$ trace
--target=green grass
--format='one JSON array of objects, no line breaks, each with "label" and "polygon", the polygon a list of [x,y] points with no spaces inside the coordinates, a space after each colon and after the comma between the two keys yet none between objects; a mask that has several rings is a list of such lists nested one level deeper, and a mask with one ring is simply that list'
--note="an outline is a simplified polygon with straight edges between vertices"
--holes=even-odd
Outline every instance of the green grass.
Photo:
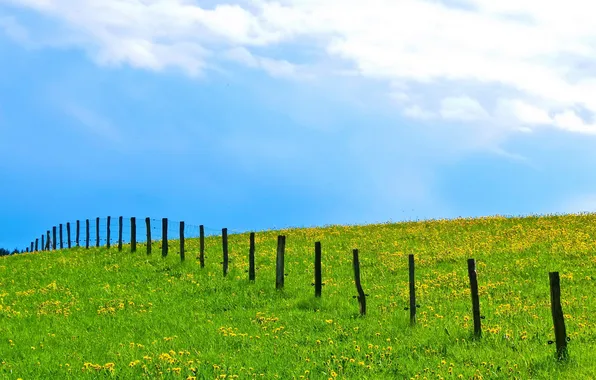
[{"label": "green grass", "polygon": [[[256,234],[257,281],[248,282],[248,234],[229,235],[230,272],[223,278],[220,238],[206,238],[206,268],[200,268],[198,261],[198,239],[187,239],[186,262],[180,262],[176,241],[170,241],[170,255],[164,259],[156,242],[151,256],[145,255],[145,245],[139,244],[137,252],[85,248],[18,255],[0,258],[0,375],[8,379],[129,378],[147,377],[212,379],[217,378],[259,379],[326,378],[375,379],[408,378],[495,378],[580,379],[596,378],[596,215],[547,216],[543,217],[465,219],[347,227],[338,226],[263,232]],[[562,362],[555,361],[554,335],[550,310],[549,271],[559,271],[569,344],[569,360]],[[466,259],[477,259],[483,332],[481,339],[472,339],[471,304]],[[417,266],[418,324],[412,328],[409,323],[407,254],[415,253]],[[360,318],[352,267],[352,248],[359,248],[363,287],[367,297],[368,314]],[[275,255],[278,234],[287,235],[285,289],[275,290]],[[323,298],[314,299],[313,268],[315,240],[323,244]]]}]

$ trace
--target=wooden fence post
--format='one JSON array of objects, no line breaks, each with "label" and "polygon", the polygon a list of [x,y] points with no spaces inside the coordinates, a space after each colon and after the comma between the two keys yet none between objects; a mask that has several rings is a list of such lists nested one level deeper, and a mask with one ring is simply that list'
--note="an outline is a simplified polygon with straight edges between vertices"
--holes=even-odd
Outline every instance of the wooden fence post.
[{"label": "wooden fence post", "polygon": [[59,237],[60,241],[59,245],[61,250],[64,248],[63,243],[63,223],[59,224]]},{"label": "wooden fence post", "polygon": [[130,221],[131,223],[131,252],[136,252],[136,242],[137,244],[136,237],[136,217],[131,217]]},{"label": "wooden fence post", "polygon": [[321,242],[315,242],[315,255],[314,268],[315,280],[314,284],[315,288],[315,297],[321,297],[322,289],[322,272],[321,259],[322,261]]},{"label": "wooden fence post", "polygon": [[355,280],[355,284],[357,289],[358,294],[357,298],[359,302],[360,310],[360,315],[362,316],[366,315],[366,296],[361,285],[360,272],[360,266],[358,253],[358,249],[353,249],[353,264]]},{"label": "wooden fence post", "polygon": [[228,272],[228,243],[227,228],[222,228],[222,242],[223,260],[222,265],[223,263],[223,277],[227,276]]},{"label": "wooden fence post", "polygon": [[78,247],[80,246],[79,241],[80,243],[80,220],[77,220],[76,223],[76,246]]},{"label": "wooden fence post", "polygon": [[416,322],[416,307],[417,309],[415,290],[415,272],[414,255],[410,253],[408,257],[409,265],[409,288],[410,300],[409,304],[410,314],[410,324],[415,326]]},{"label": "wooden fence post", "polygon": [[122,251],[123,239],[123,218],[121,215],[119,218],[119,223],[118,242],[118,251]]},{"label": "wooden fence post", "polygon": [[106,235],[106,245],[109,250],[111,246],[111,216],[107,216],[107,221],[106,228],[107,226]]},{"label": "wooden fence post", "polygon": [[478,287],[476,265],[475,259],[468,259],[468,272],[470,283],[471,294],[472,302],[473,315],[474,329],[474,336],[478,338],[481,336],[481,323],[480,308],[478,291]]},{"label": "wooden fence post", "polygon": [[99,247],[100,245],[100,218],[98,217],[96,217],[96,247]]},{"label": "wooden fence post", "polygon": [[67,222],[66,226],[67,232],[67,246],[70,250],[71,246],[71,229],[70,222]]},{"label": "wooden fence post", "polygon": [[30,252],[34,252],[33,247],[34,249],[34,244],[32,241],[30,244]]},{"label": "wooden fence post", "polygon": [[185,223],[186,222],[182,221],[180,223],[180,255],[181,261],[184,261],[185,259],[185,254],[184,250],[185,246],[185,237],[184,233],[185,227]]},{"label": "wooden fence post", "polygon": [[45,251],[45,237],[43,233],[41,236],[41,250],[44,251]]},{"label": "wooden fence post", "polygon": [[145,220],[146,224],[147,242],[147,255],[151,254],[152,243],[151,238],[151,224],[149,216],[148,218],[147,216]]},{"label": "wooden fence post", "polygon": [[55,250],[56,250],[57,246],[57,227],[55,226],[54,225],[52,229],[53,233],[52,238],[53,238],[52,243],[52,249]]},{"label": "wooden fence post", "polygon": [[46,250],[49,251],[51,250],[51,245],[50,230],[47,230],[46,243]]},{"label": "wooden fence post", "polygon": [[254,281],[256,276],[255,273],[255,233],[251,231],[249,239],[249,281]]},{"label": "wooden fence post", "polygon": [[86,249],[90,248],[89,247],[90,239],[90,223],[89,219],[86,219]]},{"label": "wooden fence post", "polygon": [[566,359],[568,355],[567,348],[567,335],[561,303],[560,282],[559,272],[549,272],[551,307],[551,311],[555,333],[556,353],[557,360],[562,360]]},{"label": "wooden fence post", "polygon": [[200,234],[200,253],[199,255],[201,269],[202,267],[203,269],[205,264],[204,259],[204,251],[205,247],[204,242],[205,237],[204,232],[204,226],[202,225],[199,226]]},{"label": "wooden fence post", "polygon": [[166,257],[168,253],[168,241],[167,237],[168,227],[168,219],[166,218],[162,218],[162,257]]},{"label": "wooden fence post", "polygon": [[285,275],[284,259],[285,259],[285,235],[279,235],[278,238],[277,252],[276,269],[276,289],[283,289],[284,285]]},{"label": "wooden fence post", "polygon": [[39,240],[37,237],[35,240],[35,249],[36,253],[38,250],[39,244],[38,246]]}]

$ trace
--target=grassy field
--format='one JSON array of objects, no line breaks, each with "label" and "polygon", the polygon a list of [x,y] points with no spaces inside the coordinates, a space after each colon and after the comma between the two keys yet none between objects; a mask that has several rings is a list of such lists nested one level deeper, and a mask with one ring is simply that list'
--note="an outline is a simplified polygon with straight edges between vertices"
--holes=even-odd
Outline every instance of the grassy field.
[{"label": "grassy field", "polygon": [[[151,256],[145,255],[145,245],[139,244],[137,253],[113,249],[76,249],[0,257],[0,375],[7,379],[130,378],[146,377],[213,379],[293,379],[492,378],[581,379],[596,378],[596,214],[539,217],[466,219],[345,227],[341,226],[262,232],[256,234],[257,281],[248,282],[248,234],[229,236],[230,273],[222,277],[221,238],[206,238],[206,268],[199,268],[197,239],[187,239],[186,262],[180,262],[176,242],[170,242],[170,255],[163,259],[156,242]],[[554,335],[550,310],[549,271],[561,272],[562,300],[569,338],[569,359],[564,363],[555,361]],[[480,340],[472,339],[471,303],[466,259],[477,258],[483,333]],[[412,328],[409,322],[407,254],[415,253],[417,266],[418,324]],[[359,248],[363,289],[369,295],[367,316],[359,317],[352,268],[352,248]],[[278,234],[287,235],[285,289],[275,290],[275,256]],[[315,240],[323,244],[323,298],[314,299],[313,268]]]}]

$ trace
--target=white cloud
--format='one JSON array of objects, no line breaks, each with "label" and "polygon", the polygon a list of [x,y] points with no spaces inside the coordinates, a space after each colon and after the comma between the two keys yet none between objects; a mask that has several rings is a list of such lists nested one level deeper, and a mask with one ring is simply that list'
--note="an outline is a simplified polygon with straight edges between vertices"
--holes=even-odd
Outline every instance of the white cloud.
[{"label": "white cloud", "polygon": [[[428,0],[232,0],[220,5],[216,1],[164,0],[0,0],[3,3],[40,12],[67,27],[64,38],[84,48],[100,64],[125,64],[152,70],[177,67],[194,76],[216,66],[221,59],[230,60],[264,71],[275,77],[307,78],[309,65],[328,68],[324,75],[345,72],[357,73],[362,77],[383,82],[393,87],[389,94],[404,115],[418,119],[442,118],[472,123],[481,121],[493,126],[506,125],[508,131],[530,131],[539,127],[549,127],[571,132],[593,134],[596,127],[588,121],[596,114],[596,70],[589,69],[596,56],[596,32],[592,20],[596,4],[582,0],[570,0],[566,2],[527,0],[460,0],[458,5]],[[310,60],[299,65],[289,56],[273,55],[276,47],[301,49],[305,46],[315,52]],[[15,39],[24,33],[10,28]],[[585,111],[584,116],[575,112],[579,107]],[[262,48],[271,56],[263,55]]]}]

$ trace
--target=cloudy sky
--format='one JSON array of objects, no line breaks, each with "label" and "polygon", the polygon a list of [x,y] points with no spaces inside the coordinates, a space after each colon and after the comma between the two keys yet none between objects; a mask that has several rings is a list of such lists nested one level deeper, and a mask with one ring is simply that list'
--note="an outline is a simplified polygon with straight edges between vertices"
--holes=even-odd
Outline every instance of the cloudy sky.
[{"label": "cloudy sky", "polygon": [[165,217],[216,228],[226,227],[240,231],[295,226],[361,223],[501,214],[512,215],[596,211],[596,30],[593,26],[594,7],[585,1],[481,0],[81,0],[0,0],[0,246],[22,248],[50,227],[66,221],[111,215]]}]

